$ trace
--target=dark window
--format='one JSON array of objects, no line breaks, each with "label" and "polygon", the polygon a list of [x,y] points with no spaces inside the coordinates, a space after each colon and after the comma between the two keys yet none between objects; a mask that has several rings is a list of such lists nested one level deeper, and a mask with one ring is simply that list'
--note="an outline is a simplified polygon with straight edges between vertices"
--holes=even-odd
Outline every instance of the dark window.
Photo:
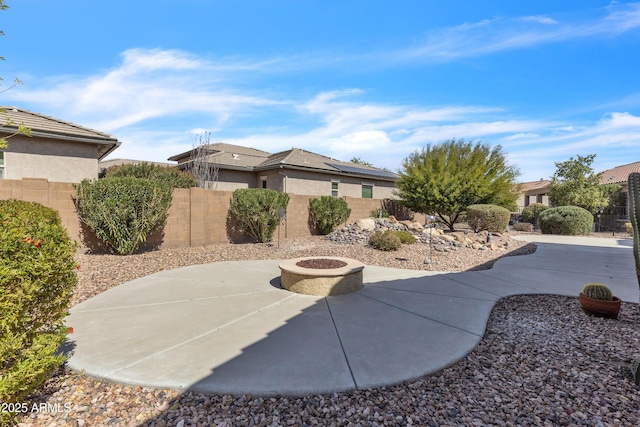
[{"label": "dark window", "polygon": [[332,184],[331,189],[332,187],[331,195],[334,197],[338,197],[338,182],[332,182]]}]

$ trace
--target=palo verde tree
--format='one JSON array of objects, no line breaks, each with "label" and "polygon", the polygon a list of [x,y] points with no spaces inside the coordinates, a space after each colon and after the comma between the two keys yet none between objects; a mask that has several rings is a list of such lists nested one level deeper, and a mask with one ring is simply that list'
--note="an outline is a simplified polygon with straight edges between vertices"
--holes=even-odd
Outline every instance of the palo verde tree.
[{"label": "palo verde tree", "polygon": [[601,184],[602,173],[596,174],[591,166],[597,154],[591,154],[586,156],[577,155],[575,160],[572,156],[569,160],[562,162],[556,162],[556,171],[553,176],[550,186],[549,195],[550,202],[555,206],[577,206],[587,210],[593,214],[606,207],[609,203],[611,196],[621,188],[618,184]]},{"label": "palo verde tree", "polygon": [[511,208],[518,196],[512,190],[519,172],[516,168],[507,164],[506,157],[499,145],[493,148],[480,142],[451,139],[437,145],[428,145],[420,151],[416,151],[403,161],[403,167],[396,183],[399,195],[404,205],[416,212],[435,215],[453,231],[454,225],[468,206],[476,204],[490,204]]}]

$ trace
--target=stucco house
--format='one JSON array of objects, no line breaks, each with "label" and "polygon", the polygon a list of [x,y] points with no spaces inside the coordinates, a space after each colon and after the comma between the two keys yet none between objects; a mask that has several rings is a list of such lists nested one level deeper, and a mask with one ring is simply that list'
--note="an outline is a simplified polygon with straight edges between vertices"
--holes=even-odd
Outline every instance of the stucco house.
[{"label": "stucco house", "polygon": [[[527,206],[532,203],[543,203],[550,206],[549,195],[551,180],[540,179],[539,181],[527,182],[519,184],[519,197],[516,203],[521,208]],[[600,184],[617,184],[621,185],[622,201],[624,207],[628,198],[628,186],[627,182],[629,174],[636,172],[640,173],[640,161],[631,163],[615,167],[601,172]]]},{"label": "stucco house", "polygon": [[546,205],[550,205],[549,198],[549,192],[551,181],[549,180],[540,179],[539,181],[535,181],[522,183],[519,184],[519,196],[515,204],[521,209],[533,203],[542,203]]},{"label": "stucco house", "polygon": [[628,200],[628,177],[632,172],[640,173],[640,161],[618,166],[602,172],[601,181],[602,184],[620,184],[624,200]]},{"label": "stucco house", "polygon": [[[322,155],[296,148],[273,154],[261,150],[224,143],[215,143],[206,145],[206,162],[211,169],[212,179],[203,184],[205,188],[230,191],[240,188],[268,188],[287,193],[316,196],[329,195],[339,197],[345,196],[359,198],[386,199],[395,198],[395,180],[399,177],[395,173],[377,168],[338,160]],[[178,162],[179,169],[190,170],[195,157],[195,149],[171,157],[167,160]]]},{"label": "stucco house", "polygon": [[55,182],[79,182],[84,178],[94,179],[98,178],[99,168],[99,161],[115,150],[121,143],[113,136],[54,118],[15,107],[0,107],[0,135],[7,136],[15,133],[19,125],[23,125],[31,129],[31,136],[17,135],[8,140],[9,144],[8,148],[0,151],[0,179],[19,180],[25,178],[40,178]]}]

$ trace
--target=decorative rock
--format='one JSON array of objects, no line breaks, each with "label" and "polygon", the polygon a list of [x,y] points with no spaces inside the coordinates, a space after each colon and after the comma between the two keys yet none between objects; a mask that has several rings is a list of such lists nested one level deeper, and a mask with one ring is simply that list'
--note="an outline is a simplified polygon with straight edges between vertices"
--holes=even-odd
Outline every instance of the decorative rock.
[{"label": "decorative rock", "polygon": [[417,222],[412,222],[414,223],[409,223],[411,224],[407,226],[408,229],[414,231],[421,231],[425,228],[424,227],[421,223]]},{"label": "decorative rock", "polygon": [[398,222],[395,216],[391,215],[388,217],[388,221],[393,224],[399,223]]},{"label": "decorative rock", "polygon": [[371,218],[365,218],[357,220],[356,225],[362,230],[367,231],[371,231],[375,230],[376,224],[376,223],[375,219]]},{"label": "decorative rock", "polygon": [[[375,232],[390,230],[399,231],[411,231],[421,244],[441,245],[440,252],[448,252],[455,251],[461,248],[471,248],[475,250],[488,250],[486,239],[488,235],[487,231],[476,233],[468,231],[447,232],[437,227],[424,228],[421,223],[409,221],[392,222],[387,218],[366,218],[338,229],[325,237],[333,242],[351,245],[365,245],[369,243],[370,236]],[[505,244],[504,239],[495,236],[495,250],[503,250]]]}]

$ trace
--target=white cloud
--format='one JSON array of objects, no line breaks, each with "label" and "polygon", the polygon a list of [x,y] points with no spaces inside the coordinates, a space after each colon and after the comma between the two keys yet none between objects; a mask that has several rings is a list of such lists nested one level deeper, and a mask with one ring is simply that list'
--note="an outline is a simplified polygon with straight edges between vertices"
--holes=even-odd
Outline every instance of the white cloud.
[{"label": "white cloud", "polygon": [[377,150],[383,149],[391,143],[391,140],[386,132],[381,130],[364,130],[346,134],[338,138],[330,139],[327,144],[327,146],[331,152],[343,158],[360,153],[368,153]]},{"label": "white cloud", "polygon": [[527,22],[527,21],[532,22],[534,22],[547,25],[554,25],[559,23],[558,21],[554,19],[544,15],[537,15],[533,16],[529,16],[521,18],[521,20]]},{"label": "white cloud", "polygon": [[612,112],[614,113],[609,113],[600,121],[599,125],[603,128],[640,128],[640,117],[631,115],[630,113],[626,112],[621,113],[617,112]]},{"label": "white cloud", "polygon": [[504,139],[509,141],[527,139],[535,138],[539,137],[539,135],[535,133],[518,133],[511,135],[504,138]]},{"label": "white cloud", "polygon": [[191,134],[196,135],[202,135],[206,134],[211,131],[201,128],[195,128],[190,131]]},{"label": "white cloud", "polygon": [[38,104],[46,110],[64,110],[67,116],[87,126],[114,133],[125,127],[138,124],[147,120],[190,114],[206,115],[214,126],[225,122],[231,115],[253,108],[282,103],[257,94],[248,94],[238,90],[230,89],[231,83],[221,83],[227,76],[211,67],[206,61],[180,51],[171,51],[132,49],[123,53],[123,62],[113,69],[96,75],[82,78],[69,77],[66,81],[52,83],[45,81],[42,89],[16,91],[8,95],[14,100]]},{"label": "white cloud", "polygon": [[431,32],[420,45],[411,48],[399,49],[393,52],[377,56],[385,61],[407,61],[450,62],[461,58],[482,56],[504,51],[531,47],[585,38],[615,36],[640,28],[640,2],[629,4],[612,4],[609,8],[609,14],[599,19],[576,22],[559,22],[549,16],[533,16],[514,18],[498,18],[460,25]]}]

